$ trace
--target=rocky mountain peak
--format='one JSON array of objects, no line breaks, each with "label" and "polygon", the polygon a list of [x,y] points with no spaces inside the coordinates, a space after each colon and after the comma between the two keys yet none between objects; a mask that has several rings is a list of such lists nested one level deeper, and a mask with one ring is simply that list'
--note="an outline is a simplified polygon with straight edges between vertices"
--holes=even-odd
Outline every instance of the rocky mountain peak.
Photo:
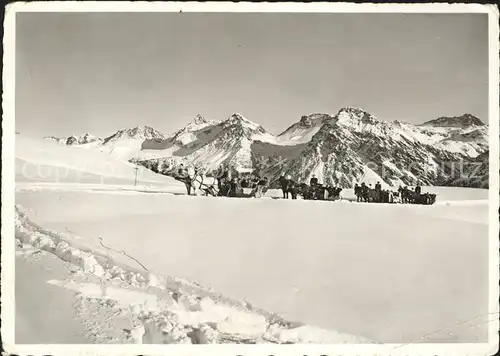
[{"label": "rocky mountain peak", "polygon": [[104,139],[104,144],[105,144],[111,141],[115,141],[121,139],[136,139],[140,140],[151,139],[166,139],[165,135],[153,128],[149,126],[138,126],[126,129],[122,129],[118,131],[114,134]]},{"label": "rocky mountain peak", "polygon": [[200,125],[208,123],[207,122],[207,121],[204,117],[199,114],[197,114],[193,120],[192,123],[196,125]]},{"label": "rocky mountain peak", "polygon": [[460,116],[454,117],[440,117],[436,119],[425,122],[420,126],[448,127],[461,127],[463,128],[471,126],[485,126],[485,124],[477,117],[471,114],[467,113]]}]

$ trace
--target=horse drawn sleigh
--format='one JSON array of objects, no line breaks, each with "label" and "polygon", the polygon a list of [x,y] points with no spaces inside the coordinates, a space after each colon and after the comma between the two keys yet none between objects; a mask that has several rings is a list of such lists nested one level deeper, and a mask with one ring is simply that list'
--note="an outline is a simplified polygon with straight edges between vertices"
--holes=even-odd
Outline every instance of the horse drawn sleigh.
[{"label": "horse drawn sleigh", "polygon": [[419,204],[420,205],[431,205],[435,203],[437,195],[430,193],[422,193],[420,187],[418,187],[414,190],[409,189],[406,187],[400,187],[397,192],[385,189],[381,189],[380,186],[374,189],[363,184],[360,186],[356,185],[354,190],[358,202],[387,203]]}]

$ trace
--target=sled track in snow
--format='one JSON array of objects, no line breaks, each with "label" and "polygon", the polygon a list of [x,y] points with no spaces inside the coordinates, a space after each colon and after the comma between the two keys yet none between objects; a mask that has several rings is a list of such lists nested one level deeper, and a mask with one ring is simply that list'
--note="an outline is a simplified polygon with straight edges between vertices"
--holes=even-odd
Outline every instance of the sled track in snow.
[{"label": "sled track in snow", "polygon": [[[161,277],[153,274],[138,260],[122,251],[107,247],[99,237],[100,245],[108,250],[123,254],[137,262],[147,273],[134,271],[117,265],[110,256],[92,251],[87,251],[71,246],[64,238],[63,234],[45,229],[30,220],[20,206],[15,206],[15,237],[22,242],[52,254],[61,259],[80,268],[85,272],[96,276],[102,279],[110,281],[117,277],[135,289],[148,290],[152,287],[168,298],[168,294],[175,300],[182,299],[188,301],[189,306],[182,313],[196,313],[203,312],[203,307],[200,311],[200,300],[212,300],[223,313],[227,313],[229,319],[221,322],[226,325],[224,331],[219,331],[220,335],[218,343],[247,343],[251,344],[264,342],[281,344],[306,343],[374,343],[362,337],[309,326],[298,322],[290,322],[275,314],[252,307],[249,303],[231,299],[223,296],[194,282],[170,277],[165,280]],[[166,342],[162,329],[165,322],[164,317],[159,314],[152,317],[142,316],[139,332],[143,340],[157,340],[153,343],[178,343],[176,342]],[[262,319],[265,324],[265,329],[262,325],[260,336],[251,336],[231,331],[233,329],[250,327],[244,322],[253,318]],[[192,327],[194,334],[185,335],[183,340],[190,338],[193,343],[210,343],[203,334],[206,330],[206,324],[200,326],[196,324]],[[214,316],[210,302],[206,312],[210,315]],[[244,319],[239,320],[240,313]],[[207,323],[212,327],[214,323]],[[157,341],[163,338],[163,342]]]},{"label": "sled track in snow", "polygon": [[138,260],[132,256],[121,250],[117,250],[104,245],[103,240],[103,238],[99,236],[98,239],[100,243],[101,246],[111,251],[113,251],[121,254],[133,260],[138,264],[147,272],[149,272],[149,270]]}]

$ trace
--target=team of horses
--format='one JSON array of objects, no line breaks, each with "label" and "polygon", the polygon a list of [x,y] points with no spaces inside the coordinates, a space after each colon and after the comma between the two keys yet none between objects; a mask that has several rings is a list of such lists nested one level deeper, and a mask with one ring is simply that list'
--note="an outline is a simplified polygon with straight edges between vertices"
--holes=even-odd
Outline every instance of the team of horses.
[{"label": "team of horses", "polygon": [[343,188],[331,186],[326,186],[319,184],[309,185],[305,183],[296,184],[292,182],[288,184],[286,189],[282,189],[285,198],[291,197],[293,199],[297,199],[297,196],[301,196],[305,200],[336,200],[340,199],[340,194]]},{"label": "team of horses", "polygon": [[[245,186],[252,189],[250,193],[245,193],[239,182],[236,180],[219,179],[200,173],[193,171],[189,171],[187,176],[175,178],[185,184],[189,195],[221,196],[234,197],[260,197],[264,195],[269,188],[269,184],[262,184],[262,180],[253,183]],[[330,186],[324,186],[320,184],[311,186],[305,183],[299,184],[290,184],[287,189],[283,191],[284,198],[290,197],[295,200],[299,195],[305,200],[336,200],[340,199],[340,195],[342,188]]]},{"label": "team of horses", "polygon": [[[251,193],[245,193],[238,180],[222,180],[192,170],[184,177],[177,177],[176,179],[183,182],[186,186],[189,195],[194,195],[240,197],[260,197],[264,195],[269,188],[267,181],[258,180],[247,187],[252,188]],[[370,187],[364,186],[355,188],[355,194],[358,202],[385,203],[397,203],[410,204],[431,205],[435,203],[436,199],[436,194],[416,192],[405,187],[394,191],[382,189],[374,189]],[[283,198],[289,198],[296,199],[299,195],[305,200],[337,200],[341,199],[340,194],[343,189],[339,187],[327,186],[320,184],[309,185],[305,183],[297,183],[290,181],[286,189],[283,189]]]},{"label": "team of horses", "polygon": [[388,203],[418,204],[421,205],[431,205],[435,203],[437,194],[427,193],[419,193],[407,188],[401,188],[396,191],[381,189],[374,189],[365,186],[364,189],[355,189],[355,193],[358,202]]}]

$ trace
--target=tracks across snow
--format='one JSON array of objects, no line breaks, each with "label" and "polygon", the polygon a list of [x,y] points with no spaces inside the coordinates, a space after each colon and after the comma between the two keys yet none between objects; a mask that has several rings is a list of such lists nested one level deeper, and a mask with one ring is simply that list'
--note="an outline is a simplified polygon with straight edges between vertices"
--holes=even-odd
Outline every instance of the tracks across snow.
[{"label": "tracks across snow", "polygon": [[[31,250],[39,249],[50,253],[80,269],[80,274],[92,276],[95,282],[79,282],[75,280],[51,280],[47,283],[80,293],[83,298],[89,301],[102,301],[108,307],[127,312],[139,322],[135,327],[126,331],[129,342],[138,343],[309,343],[364,343],[371,342],[363,338],[300,324],[288,322],[275,315],[254,309],[245,302],[232,301],[189,281],[152,274],[141,262],[130,256],[146,270],[142,272],[118,266],[110,257],[96,251],[85,251],[73,246],[65,240],[64,234],[45,229],[31,221],[20,205],[16,207],[16,238]],[[100,326],[90,323],[98,330]],[[100,240],[102,246],[109,250]]]}]

